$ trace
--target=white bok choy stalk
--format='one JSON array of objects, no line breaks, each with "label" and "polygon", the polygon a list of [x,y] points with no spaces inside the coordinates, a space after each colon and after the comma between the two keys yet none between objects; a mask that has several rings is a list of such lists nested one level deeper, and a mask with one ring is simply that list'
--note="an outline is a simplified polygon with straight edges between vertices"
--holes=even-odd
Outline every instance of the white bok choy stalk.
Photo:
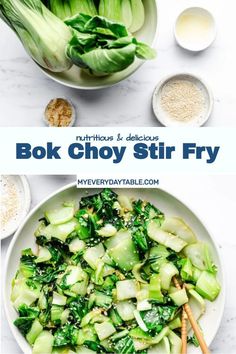
[{"label": "white bok choy stalk", "polygon": [[99,11],[99,15],[111,20],[122,23],[129,29],[129,32],[134,33],[141,29],[144,24],[145,18],[145,11],[144,6],[142,0],[100,0],[98,9]]},{"label": "white bok choy stalk", "polygon": [[40,0],[0,0],[0,17],[16,32],[26,50],[29,54],[38,64],[47,69],[54,72],[62,72],[69,69],[72,64],[71,60],[66,56],[66,47],[72,36],[71,31],[64,23],[46,8]]},{"label": "white bok choy stalk", "polygon": [[48,3],[49,3],[48,7],[55,15],[63,20],[81,13],[93,16],[97,15],[97,10],[93,0],[49,0]]}]

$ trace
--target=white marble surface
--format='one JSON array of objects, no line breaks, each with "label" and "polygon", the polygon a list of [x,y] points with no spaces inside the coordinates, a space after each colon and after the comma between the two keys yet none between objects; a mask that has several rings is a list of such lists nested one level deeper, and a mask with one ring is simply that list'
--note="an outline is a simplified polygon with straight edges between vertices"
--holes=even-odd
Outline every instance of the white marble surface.
[{"label": "white marble surface", "polygon": [[[0,103],[1,107],[0,126],[43,126],[42,115],[45,106],[52,97],[65,96],[72,99],[78,110],[77,126],[112,126],[116,125],[125,126],[157,126],[158,124],[151,110],[151,96],[156,83],[164,76],[173,72],[190,72],[201,75],[211,86],[215,97],[215,108],[212,116],[206,126],[235,126],[236,97],[235,90],[235,76],[234,79],[236,57],[235,26],[235,0],[219,0],[215,1],[209,0],[158,0],[159,12],[159,33],[157,43],[158,56],[156,60],[146,63],[140,70],[127,80],[112,88],[99,91],[85,92],[64,87],[46,78],[26,54],[15,34],[0,20]],[[173,25],[178,14],[184,7],[202,4],[212,10],[217,19],[218,33],[216,41],[207,51],[197,54],[191,54],[179,48],[175,43],[173,35]]]},{"label": "white marble surface", "polygon": [[[236,354],[236,312],[235,295],[236,291],[235,274],[236,243],[234,235],[234,227],[233,223],[235,219],[236,201],[235,176],[189,177],[163,177],[160,177],[160,186],[171,192],[172,192],[184,202],[191,206],[201,219],[201,216],[212,231],[221,250],[222,260],[225,266],[226,286],[226,305],[223,319],[217,335],[211,346],[211,350],[212,354]],[[29,180],[32,193],[32,207],[49,194],[63,185],[75,180],[74,176],[30,176]],[[2,321],[1,325],[2,337],[2,354],[20,354],[22,353],[14,339],[7,324],[3,308],[2,310]],[[4,260],[11,237],[2,242],[2,266],[4,266]]]}]

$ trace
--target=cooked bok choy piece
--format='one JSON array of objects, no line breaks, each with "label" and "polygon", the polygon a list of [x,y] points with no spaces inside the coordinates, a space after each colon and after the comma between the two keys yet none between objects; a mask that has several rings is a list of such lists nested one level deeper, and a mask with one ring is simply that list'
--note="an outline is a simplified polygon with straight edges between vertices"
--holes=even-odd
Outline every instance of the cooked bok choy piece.
[{"label": "cooked bok choy piece", "polygon": [[67,70],[71,67],[72,62],[66,55],[66,46],[72,35],[70,30],[64,23],[45,7],[40,0],[1,0],[0,5],[0,17],[15,31],[29,55],[41,66],[51,71],[60,72]]},{"label": "cooked bok choy piece", "polygon": [[216,271],[215,267],[212,261],[209,248],[207,244],[202,242],[197,242],[187,246],[184,250],[185,255],[189,258],[193,265],[199,269],[200,270],[206,270],[213,273]]},{"label": "cooked bok choy piece", "polygon": [[166,217],[161,227],[164,231],[171,233],[179,237],[189,244],[197,242],[196,241],[196,237],[191,229],[181,218],[173,217]]},{"label": "cooked bok choy piece", "polygon": [[48,331],[42,331],[36,339],[36,340],[34,344],[32,354],[48,354],[52,353],[54,338],[52,334]]},{"label": "cooked bok choy piece", "polygon": [[[181,341],[179,334],[181,326],[181,310],[183,305],[188,303],[197,321],[206,311],[206,300],[214,301],[220,291],[220,286],[216,276],[217,269],[212,262],[208,248],[194,238],[194,244],[191,231],[177,218],[167,218],[154,204],[141,200],[134,200],[126,195],[120,196],[109,189],[104,189],[100,193],[83,197],[79,203],[79,209],[75,210],[73,205],[65,204],[58,209],[46,211],[35,233],[37,248],[37,253],[29,249],[22,251],[19,268],[12,284],[11,302],[19,315],[14,324],[32,347],[33,354],[88,353],[156,353],[180,353]],[[174,286],[173,276],[186,285],[180,290]],[[181,238],[185,230],[189,237]]]},{"label": "cooked bok choy piece", "polygon": [[220,285],[215,276],[215,275],[207,271],[203,271],[198,280],[196,284],[196,291],[205,298],[209,300],[210,301],[214,301],[218,295],[221,289]]},{"label": "cooked bok choy piece", "polygon": [[67,47],[67,54],[74,64],[84,69],[87,69],[91,74],[98,75],[106,75],[118,72],[123,70],[130,66],[134,61],[136,57],[144,60],[153,59],[156,55],[155,51],[146,44],[138,41],[133,37],[130,34],[124,25],[120,23],[111,21],[101,16],[96,16],[92,17],[84,14],[80,14],[64,21],[66,24],[73,29],[73,36]]},{"label": "cooked bok choy piece", "polygon": [[171,249],[176,252],[180,252],[186,245],[187,247],[187,243],[177,236],[162,230],[160,227],[159,222],[155,220],[151,220],[148,224],[148,235],[151,239],[164,246]]}]

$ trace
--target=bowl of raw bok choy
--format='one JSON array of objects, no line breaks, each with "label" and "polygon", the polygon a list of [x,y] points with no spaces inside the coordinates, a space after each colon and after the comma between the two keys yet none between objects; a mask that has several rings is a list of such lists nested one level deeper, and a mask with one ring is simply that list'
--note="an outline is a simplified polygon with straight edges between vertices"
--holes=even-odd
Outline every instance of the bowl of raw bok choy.
[{"label": "bowl of raw bok choy", "polygon": [[[29,215],[12,240],[7,256],[5,280],[4,301],[8,322],[18,343],[25,354],[74,354],[113,353],[180,354],[182,348],[181,333],[183,308],[186,304],[191,308],[192,314],[199,325],[206,343],[210,345],[218,329],[221,320],[224,304],[224,282],[220,260],[216,245],[204,225],[192,211],[176,198],[161,189],[151,190],[147,189],[89,190],[79,189],[73,184],[61,189],[39,204]],[[187,349],[189,354],[199,353],[198,342],[188,321],[187,324]],[[181,289],[176,288],[176,279],[181,284]]]},{"label": "bowl of raw bok choy", "polygon": [[127,78],[133,73],[147,60],[155,59],[156,51],[152,48],[157,34],[157,7],[156,0],[19,0],[0,0],[0,16],[15,32],[28,53],[47,76],[64,85],[75,88],[88,90],[109,87]]}]

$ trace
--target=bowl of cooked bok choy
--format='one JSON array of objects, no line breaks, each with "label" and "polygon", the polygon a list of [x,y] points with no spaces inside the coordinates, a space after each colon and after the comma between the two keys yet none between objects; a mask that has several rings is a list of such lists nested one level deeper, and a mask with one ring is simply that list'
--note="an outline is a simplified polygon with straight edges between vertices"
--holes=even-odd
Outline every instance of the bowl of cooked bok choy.
[{"label": "bowl of cooked bok choy", "polygon": [[88,90],[109,87],[127,78],[141,66],[144,61],[155,59],[156,51],[152,48],[157,34],[157,7],[156,0],[30,0],[2,0],[0,4],[0,16],[15,32],[28,53],[47,76],[64,85],[75,88]]},{"label": "bowl of cooked bok choy", "polygon": [[[65,354],[122,353],[145,353],[180,354],[182,347],[181,332],[183,307],[187,305],[191,308],[192,315],[199,324],[206,344],[210,345],[219,327],[224,306],[224,281],[220,259],[216,245],[203,223],[190,209],[173,196],[160,189],[119,189],[114,191],[109,189],[86,190],[77,188],[73,183],[61,189],[39,204],[29,215],[14,237],[7,255],[4,296],[5,309],[10,327],[18,343],[25,354],[61,353]],[[188,322],[187,324],[187,349],[190,354],[199,353],[198,342]],[[180,290],[175,285],[176,280],[182,285]]]}]

